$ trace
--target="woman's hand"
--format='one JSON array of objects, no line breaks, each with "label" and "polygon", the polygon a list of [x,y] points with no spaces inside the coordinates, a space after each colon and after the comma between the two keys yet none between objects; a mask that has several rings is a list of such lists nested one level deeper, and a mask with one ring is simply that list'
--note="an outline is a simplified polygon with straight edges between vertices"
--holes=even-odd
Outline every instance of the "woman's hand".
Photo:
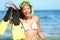
[{"label": "woman's hand", "polygon": [[16,10],[16,7],[15,6],[11,6],[12,8]]},{"label": "woman's hand", "polygon": [[41,40],[48,40],[45,38],[43,39]]}]

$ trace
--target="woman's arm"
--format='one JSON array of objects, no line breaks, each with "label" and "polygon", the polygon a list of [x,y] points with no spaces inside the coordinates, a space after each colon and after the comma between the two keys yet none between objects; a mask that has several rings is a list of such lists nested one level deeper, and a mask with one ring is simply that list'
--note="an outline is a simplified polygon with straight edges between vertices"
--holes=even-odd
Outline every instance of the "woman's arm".
[{"label": "woman's arm", "polygon": [[47,40],[46,39],[42,33],[40,27],[40,21],[38,17],[37,18],[37,22],[38,28],[37,33],[39,37],[43,40]]}]

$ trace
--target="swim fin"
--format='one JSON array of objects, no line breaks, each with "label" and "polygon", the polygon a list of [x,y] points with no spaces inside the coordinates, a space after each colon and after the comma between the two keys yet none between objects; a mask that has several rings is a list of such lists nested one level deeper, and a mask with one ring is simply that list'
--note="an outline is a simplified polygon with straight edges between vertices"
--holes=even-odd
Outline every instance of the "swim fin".
[{"label": "swim fin", "polygon": [[0,23],[0,35],[3,35],[5,32],[8,26],[9,22],[8,20],[6,23],[3,19]]},{"label": "swim fin", "polygon": [[19,25],[14,25],[13,23],[12,28],[12,30],[13,40],[20,40],[24,38],[25,38],[25,33],[24,28],[21,22],[20,23]]}]

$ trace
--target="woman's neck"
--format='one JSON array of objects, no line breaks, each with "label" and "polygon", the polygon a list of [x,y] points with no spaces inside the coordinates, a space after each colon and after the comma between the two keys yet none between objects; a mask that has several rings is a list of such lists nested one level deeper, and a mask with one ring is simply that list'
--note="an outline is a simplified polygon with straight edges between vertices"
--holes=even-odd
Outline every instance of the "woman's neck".
[{"label": "woman's neck", "polygon": [[25,20],[31,19],[33,17],[31,16],[27,16],[29,17],[25,17]]}]

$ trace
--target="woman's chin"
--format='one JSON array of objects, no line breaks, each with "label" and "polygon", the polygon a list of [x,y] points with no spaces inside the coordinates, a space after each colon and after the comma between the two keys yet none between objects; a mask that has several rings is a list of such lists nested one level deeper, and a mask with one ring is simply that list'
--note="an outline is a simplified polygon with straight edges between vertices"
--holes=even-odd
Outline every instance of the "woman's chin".
[{"label": "woman's chin", "polygon": [[28,15],[24,15],[27,17],[31,16],[29,13]]},{"label": "woman's chin", "polygon": [[29,17],[31,15],[26,15],[26,17]]}]

